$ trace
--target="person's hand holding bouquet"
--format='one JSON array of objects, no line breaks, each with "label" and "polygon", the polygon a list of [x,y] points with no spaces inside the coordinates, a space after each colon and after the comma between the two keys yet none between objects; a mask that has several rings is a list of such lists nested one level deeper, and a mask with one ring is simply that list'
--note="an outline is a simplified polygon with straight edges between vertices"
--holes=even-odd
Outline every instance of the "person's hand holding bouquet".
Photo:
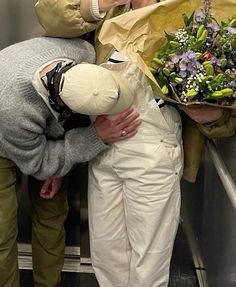
[{"label": "person's hand holding bouquet", "polygon": [[187,106],[183,105],[179,105],[179,108],[187,114],[191,119],[200,124],[212,124],[217,122],[223,115],[223,109],[219,107],[217,107],[206,105],[189,105]]}]

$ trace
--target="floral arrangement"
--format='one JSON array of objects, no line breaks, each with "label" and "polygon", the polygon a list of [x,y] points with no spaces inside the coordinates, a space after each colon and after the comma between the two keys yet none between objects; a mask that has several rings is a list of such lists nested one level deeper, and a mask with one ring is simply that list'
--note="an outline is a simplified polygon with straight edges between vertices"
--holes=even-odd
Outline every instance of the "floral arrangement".
[{"label": "floral arrangement", "polygon": [[173,35],[165,33],[166,42],[159,52],[155,55],[149,68],[160,85],[164,95],[174,98],[178,97],[179,101],[186,104],[197,103],[209,103],[230,106],[236,99],[236,70],[235,66],[236,62],[236,12],[225,22],[218,23],[212,12],[212,4],[210,0],[205,0],[203,5],[198,13],[193,12],[190,16],[183,14],[184,27],[180,29]]}]

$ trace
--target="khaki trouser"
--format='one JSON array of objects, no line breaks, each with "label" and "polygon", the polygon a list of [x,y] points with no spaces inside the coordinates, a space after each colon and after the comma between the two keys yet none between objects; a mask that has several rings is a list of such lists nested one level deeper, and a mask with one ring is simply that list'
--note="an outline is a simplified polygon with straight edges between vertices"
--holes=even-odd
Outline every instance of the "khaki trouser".
[{"label": "khaki trouser", "polygon": [[[65,188],[62,189],[53,200],[45,200],[39,197],[39,192],[42,182],[33,179],[34,183],[29,184],[29,192],[32,209],[32,240],[33,262],[33,271],[35,287],[55,287],[60,286],[60,274],[64,260],[64,254],[65,238],[64,223],[68,210]],[[18,169],[15,164],[11,161],[0,157],[0,287],[20,287],[19,279],[17,255],[17,201],[17,190],[16,186],[18,179]]]}]

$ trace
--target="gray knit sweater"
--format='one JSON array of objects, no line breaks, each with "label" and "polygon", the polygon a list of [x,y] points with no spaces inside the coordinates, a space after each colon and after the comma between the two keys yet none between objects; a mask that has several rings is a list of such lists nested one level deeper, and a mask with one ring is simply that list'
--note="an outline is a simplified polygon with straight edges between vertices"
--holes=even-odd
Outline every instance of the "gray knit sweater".
[{"label": "gray knit sweater", "polygon": [[97,136],[93,127],[83,128],[77,128],[66,132],[60,123],[58,123],[41,97],[36,93],[31,81],[35,71],[42,65],[53,59],[65,57],[73,59],[78,62],[85,61],[93,63],[95,59],[94,49],[91,45],[80,39],[62,39],[39,37],[12,45],[0,51],[0,156],[13,160],[24,174],[31,175],[39,179],[44,179],[50,176],[64,176],[76,163],[88,161],[102,151],[108,147]]}]

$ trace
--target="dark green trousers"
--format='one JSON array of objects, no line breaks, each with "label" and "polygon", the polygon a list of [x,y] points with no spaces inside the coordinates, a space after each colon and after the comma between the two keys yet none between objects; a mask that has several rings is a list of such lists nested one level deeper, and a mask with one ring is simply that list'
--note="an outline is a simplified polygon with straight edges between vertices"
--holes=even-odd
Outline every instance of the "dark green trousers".
[{"label": "dark green trousers", "polygon": [[[56,287],[60,286],[60,275],[64,260],[65,236],[64,224],[68,211],[68,206],[65,186],[60,190],[53,200],[45,200],[39,197],[39,191],[43,182],[35,180],[29,184],[29,193],[32,211],[32,242],[33,264],[33,271],[35,287]],[[17,195],[18,191],[17,187],[19,171],[15,164],[11,161],[0,157],[0,287],[20,287],[19,279],[17,253],[17,210],[18,206]]]}]

